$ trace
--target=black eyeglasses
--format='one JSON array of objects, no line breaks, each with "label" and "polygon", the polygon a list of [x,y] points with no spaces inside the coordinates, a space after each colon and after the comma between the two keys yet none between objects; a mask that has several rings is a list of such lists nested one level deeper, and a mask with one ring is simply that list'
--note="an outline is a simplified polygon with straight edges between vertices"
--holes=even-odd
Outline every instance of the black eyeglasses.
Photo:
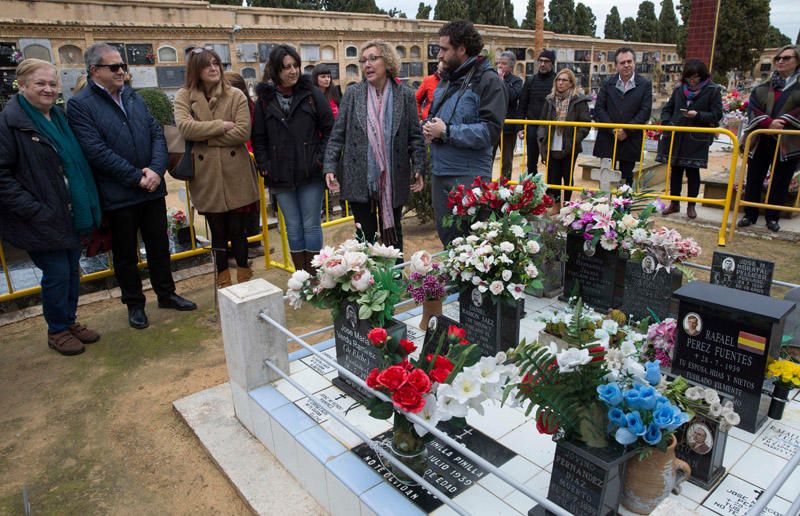
[{"label": "black eyeglasses", "polygon": [[97,64],[93,66],[100,67],[107,67],[113,73],[117,73],[121,69],[126,72],[127,72],[128,68],[127,64],[123,63],[117,63],[113,64]]},{"label": "black eyeglasses", "polygon": [[543,64],[546,63],[551,63],[551,60],[547,59],[538,59],[538,62]]},{"label": "black eyeglasses", "polygon": [[779,56],[775,57],[774,61],[776,62],[787,61],[792,59],[796,56],[792,55],[785,55],[783,56]]},{"label": "black eyeglasses", "polygon": [[383,59],[383,56],[375,55],[371,55],[369,56],[363,59],[363,57],[358,60],[359,63],[363,65],[364,64],[368,61],[371,63],[373,63],[379,59]]}]

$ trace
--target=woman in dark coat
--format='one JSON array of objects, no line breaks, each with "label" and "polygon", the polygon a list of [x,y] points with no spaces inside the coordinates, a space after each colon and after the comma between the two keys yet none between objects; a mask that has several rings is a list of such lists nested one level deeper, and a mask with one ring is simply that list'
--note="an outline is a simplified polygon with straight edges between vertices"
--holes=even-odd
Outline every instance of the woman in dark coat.
[{"label": "woman in dark coat", "polygon": [[322,248],[321,212],[324,193],[324,181],[322,173],[323,155],[334,121],[328,101],[318,89],[313,87],[309,75],[302,75],[300,56],[292,46],[280,45],[272,49],[264,74],[264,80],[256,87],[257,99],[253,128],[252,141],[257,165],[266,182],[271,194],[275,195],[285,221],[291,256],[296,270],[312,271],[311,260]]},{"label": "woman in dark coat", "polygon": [[100,225],[101,213],[97,190],[88,164],[62,110],[54,104],[58,90],[56,69],[51,63],[36,59],[26,59],[17,66],[16,73],[20,92],[12,97],[0,115],[0,237],[14,246],[27,251],[36,266],[42,270],[41,282],[43,313],[48,326],[48,346],[64,355],[75,355],[85,352],[84,343],[96,342],[100,337],[98,333],[78,323],[76,317],[80,279],[79,264],[82,236],[87,236]]},{"label": "woman in dark coat", "polygon": [[[547,184],[572,186],[574,181],[573,168],[581,149],[582,140],[589,134],[589,127],[562,127],[541,125],[538,129],[539,148],[547,166]],[[590,98],[577,92],[575,75],[570,69],[562,69],[555,77],[551,94],[546,96],[540,120],[591,122],[589,104]],[[547,194],[558,203],[562,198],[560,190],[548,189]],[[563,199],[566,203],[571,200],[572,190],[564,190]],[[573,137],[575,138],[574,155],[573,154]]]},{"label": "woman in dark coat", "polygon": [[[349,202],[355,220],[367,240],[375,241],[380,230],[382,243],[402,250],[402,208],[412,192],[422,191],[426,151],[418,119],[414,92],[397,82],[400,62],[392,46],[383,41],[375,40],[366,43],[362,49],[360,61],[366,80],[346,90],[334,128],[325,153],[324,171],[328,187],[335,192],[341,182],[341,197]],[[336,173],[341,160],[341,176],[337,180]]]},{"label": "woman in dark coat", "polygon": [[[706,65],[698,59],[690,59],[685,63],[681,81],[675,88],[669,100],[661,110],[661,125],[692,127],[717,127],[723,115],[720,86],[712,82]],[[713,141],[713,133],[680,133],[674,133],[674,142],[671,133],[664,133],[659,144],[656,161],[667,163],[671,143],[672,149],[670,179],[670,195],[681,196],[684,171],[687,178],[687,196],[698,197],[700,185],[700,173],[698,169],[707,167],[709,148]],[[661,214],[667,215],[680,212],[680,202],[673,201]],[[695,202],[689,202],[687,209],[687,216],[692,219],[696,218]]]}]

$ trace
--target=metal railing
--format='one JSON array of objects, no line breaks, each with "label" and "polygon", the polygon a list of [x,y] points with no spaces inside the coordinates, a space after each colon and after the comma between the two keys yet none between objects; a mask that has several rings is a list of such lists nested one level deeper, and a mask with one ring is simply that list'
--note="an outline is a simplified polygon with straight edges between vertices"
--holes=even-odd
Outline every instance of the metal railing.
[{"label": "metal railing", "polygon": [[[741,171],[737,185],[733,210],[733,221],[729,234],[729,240],[733,239],[736,226],[735,222],[741,207],[751,207],[759,209],[766,209],[796,213],[800,213],[800,191],[798,191],[795,201],[792,206],[770,204],[769,202],[775,177],[774,170],[779,158],[781,139],[784,135],[800,137],[800,131],[796,130],[757,129],[748,134],[745,141]],[[771,171],[764,200],[765,202],[759,202],[743,200],[744,186],[746,179],[746,168],[753,138],[762,135],[777,135],[777,140],[770,168]]]}]

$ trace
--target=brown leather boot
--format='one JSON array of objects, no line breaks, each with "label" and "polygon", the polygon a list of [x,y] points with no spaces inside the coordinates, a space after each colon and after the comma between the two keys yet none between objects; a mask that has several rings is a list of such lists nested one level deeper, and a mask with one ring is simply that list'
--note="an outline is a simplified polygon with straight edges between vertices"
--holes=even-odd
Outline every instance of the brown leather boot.
[{"label": "brown leather boot", "polygon": [[666,209],[661,212],[662,216],[666,216],[671,214],[680,212],[680,204],[677,202],[672,201],[670,204]]},{"label": "brown leather boot", "polygon": [[305,251],[300,251],[296,252],[292,251],[294,252],[290,252],[291,257],[294,267],[296,271],[300,270],[304,270],[305,264]]},{"label": "brown leather boot", "polygon": [[76,322],[68,327],[67,331],[79,340],[84,344],[97,342],[100,338],[99,333],[81,324]]},{"label": "brown leather boot", "polygon": [[307,272],[313,276],[316,275],[317,269],[312,265],[312,261],[314,256],[319,253],[312,251],[305,251],[304,253],[305,257],[304,262],[304,268]]},{"label": "brown leather boot", "polygon": [[687,207],[687,217],[691,219],[695,219],[697,216],[696,210],[694,204],[690,203]]},{"label": "brown leather boot", "polygon": [[85,346],[76,337],[71,334],[69,330],[66,330],[61,332],[53,334],[48,334],[48,346],[63,355],[68,356],[72,356],[80,354],[85,351]]},{"label": "brown leather boot", "polygon": [[231,274],[230,269],[226,269],[217,273],[217,285],[218,289],[226,288],[232,285]]},{"label": "brown leather boot", "polygon": [[250,280],[253,276],[252,269],[248,267],[237,267],[237,283],[242,283]]}]

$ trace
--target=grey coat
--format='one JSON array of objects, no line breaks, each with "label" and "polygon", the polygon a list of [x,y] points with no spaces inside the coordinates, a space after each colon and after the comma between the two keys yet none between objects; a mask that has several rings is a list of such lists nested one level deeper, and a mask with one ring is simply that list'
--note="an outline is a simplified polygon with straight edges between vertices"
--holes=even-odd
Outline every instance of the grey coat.
[{"label": "grey coat", "polygon": [[[341,187],[341,198],[348,201],[365,203],[370,201],[368,186],[367,165],[369,144],[366,131],[367,123],[367,81],[362,82],[347,89],[339,107],[339,113],[329,139],[326,149],[323,170],[325,174],[339,172],[337,179]],[[426,150],[418,119],[415,97],[412,90],[391,80],[392,89],[392,141],[391,158],[393,194],[393,207],[400,207],[408,202],[413,173],[425,174]]]}]

